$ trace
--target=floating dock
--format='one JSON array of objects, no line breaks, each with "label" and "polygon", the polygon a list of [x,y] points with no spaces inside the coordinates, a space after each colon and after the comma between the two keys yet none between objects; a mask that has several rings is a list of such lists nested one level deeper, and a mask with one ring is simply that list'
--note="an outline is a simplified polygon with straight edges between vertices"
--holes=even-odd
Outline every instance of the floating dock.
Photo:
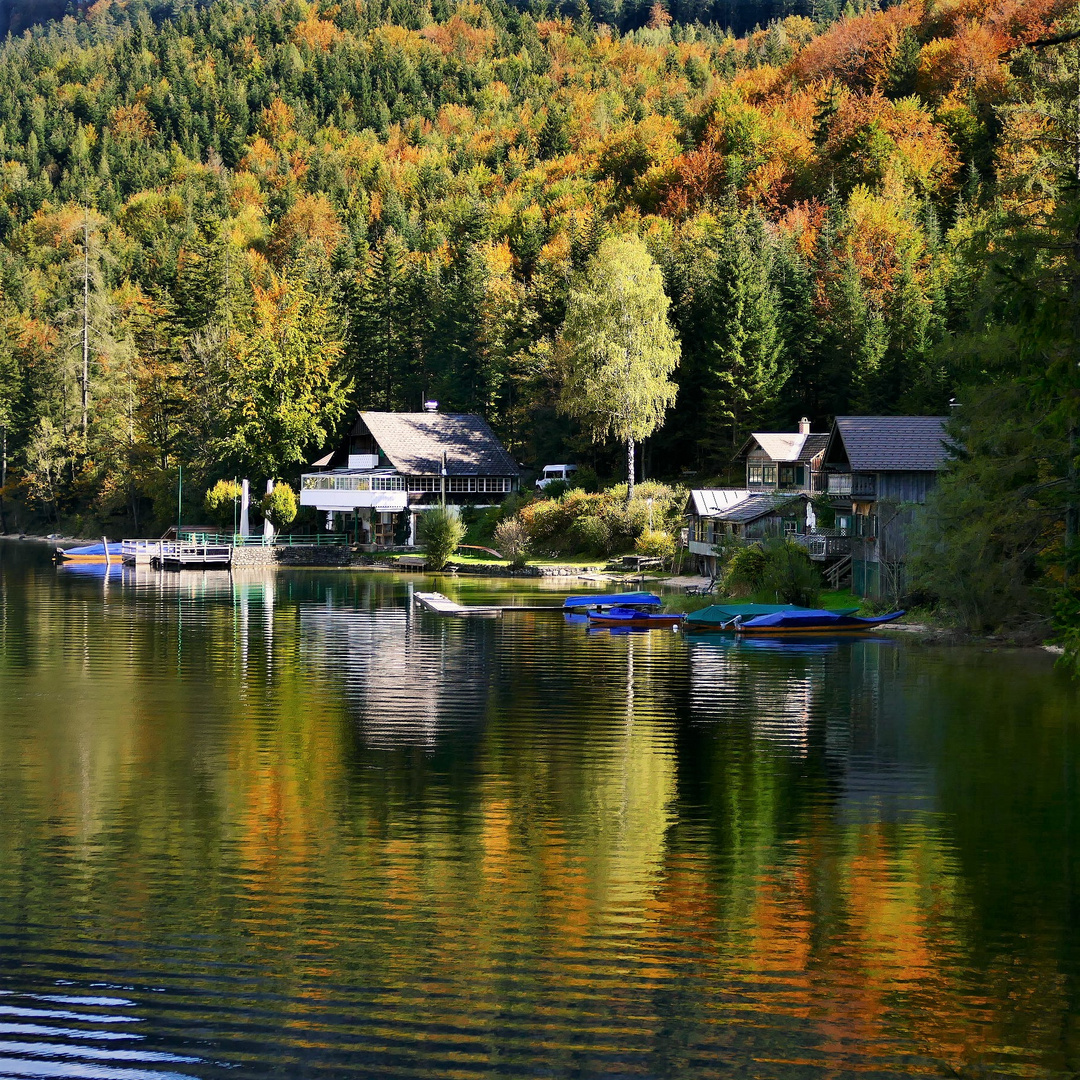
[{"label": "floating dock", "polygon": [[506,613],[517,612],[543,612],[564,614],[564,610],[561,606],[551,605],[507,605],[503,606],[493,605],[470,606],[462,605],[438,592],[413,592],[413,599],[427,610],[440,615],[457,616],[498,617]]}]

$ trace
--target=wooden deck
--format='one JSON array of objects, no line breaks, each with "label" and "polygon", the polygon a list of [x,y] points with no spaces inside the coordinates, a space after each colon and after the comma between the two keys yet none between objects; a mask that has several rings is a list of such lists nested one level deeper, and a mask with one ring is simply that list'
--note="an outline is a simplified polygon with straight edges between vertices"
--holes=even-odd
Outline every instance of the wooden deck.
[{"label": "wooden deck", "polygon": [[124,540],[122,547],[122,558],[125,563],[137,565],[153,565],[172,568],[193,567],[227,568],[231,565],[233,547],[227,544],[137,540]]},{"label": "wooden deck", "polygon": [[451,616],[465,616],[498,617],[507,613],[565,613],[560,605],[493,605],[471,606],[463,605],[437,592],[413,592],[413,597],[424,609],[437,614]]}]

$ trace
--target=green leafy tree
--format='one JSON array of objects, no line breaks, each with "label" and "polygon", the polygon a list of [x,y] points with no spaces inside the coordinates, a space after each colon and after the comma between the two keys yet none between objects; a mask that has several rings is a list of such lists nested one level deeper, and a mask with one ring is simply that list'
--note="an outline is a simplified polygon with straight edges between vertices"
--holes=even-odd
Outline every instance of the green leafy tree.
[{"label": "green leafy tree", "polygon": [[633,498],[635,442],[645,438],[661,425],[678,389],[670,377],[679,362],[680,348],[668,318],[669,303],[659,269],[640,239],[628,236],[605,240],[579,283],[571,289],[566,318],[557,344],[564,378],[558,407],[566,414],[580,420],[597,442],[612,434],[627,446],[628,502]]},{"label": "green leafy tree", "polygon": [[256,289],[253,330],[240,340],[232,370],[227,402],[228,429],[223,438],[227,456],[242,472],[264,476],[279,475],[307,460],[310,451],[323,445],[344,411],[349,385],[339,367],[342,348],[328,303],[311,293],[303,282],[281,276],[267,290]]},{"label": "green leafy tree", "polygon": [[466,528],[460,517],[449,508],[440,505],[424,512],[421,518],[419,539],[425,554],[428,569],[437,572],[444,569],[451,556],[464,539]]},{"label": "green leafy tree", "polygon": [[294,521],[298,512],[298,504],[295,492],[287,483],[277,482],[271,491],[264,496],[260,503],[260,510],[264,517],[278,530],[284,529]]},{"label": "green leafy tree", "polygon": [[242,493],[241,485],[234,480],[227,480],[223,479],[216,482],[207,492],[204,499],[204,505],[208,514],[214,522],[223,528],[232,529],[234,525],[235,506]]}]

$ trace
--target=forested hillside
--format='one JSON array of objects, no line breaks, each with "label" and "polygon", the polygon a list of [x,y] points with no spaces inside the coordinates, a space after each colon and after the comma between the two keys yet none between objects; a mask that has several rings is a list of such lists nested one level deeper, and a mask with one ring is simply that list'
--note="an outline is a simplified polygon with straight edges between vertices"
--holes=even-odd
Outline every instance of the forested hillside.
[{"label": "forested hillside", "polygon": [[[148,8],[99,0],[84,12],[0,46],[0,422],[6,435],[7,495],[53,521],[75,513],[126,528],[170,516],[179,465],[198,491],[220,476],[293,477],[355,407],[411,409],[433,396],[447,409],[482,411],[521,460],[536,463],[586,446],[553,407],[559,384],[551,353],[571,283],[606,235],[636,231],[661,265],[682,350],[677,403],[650,449],[652,473],[719,472],[748,427],[853,411],[941,411],[961,386],[995,362],[1015,371],[991,253],[1059,205],[1060,177],[1046,162],[1058,129],[1034,107],[1049,63],[1068,64],[1045,41],[1072,25],[1074,0],[913,0],[825,24],[795,14],[739,39],[713,26],[679,24],[659,2],[640,29],[517,9],[498,0],[215,3],[155,23]],[[1039,257],[1024,252],[1009,273],[1034,273]]]}]

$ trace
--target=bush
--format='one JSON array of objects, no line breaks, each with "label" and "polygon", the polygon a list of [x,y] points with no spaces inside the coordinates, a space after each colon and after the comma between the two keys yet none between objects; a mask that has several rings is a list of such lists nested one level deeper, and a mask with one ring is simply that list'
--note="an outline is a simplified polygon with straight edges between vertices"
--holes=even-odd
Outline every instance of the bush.
[{"label": "bush", "polygon": [[277,483],[271,492],[265,495],[260,504],[261,514],[278,530],[285,528],[295,520],[298,510],[297,498],[293,490],[287,483]]},{"label": "bush", "polygon": [[792,542],[784,540],[770,540],[765,543],[765,568],[760,590],[763,601],[790,604],[811,608],[818,607],[822,585],[821,575],[803,548]]},{"label": "bush", "polygon": [[605,557],[609,556],[613,550],[611,529],[605,519],[595,514],[591,514],[580,517],[573,525],[570,532],[576,552],[586,554],[599,555]]},{"label": "bush", "polygon": [[234,506],[235,500],[240,498],[242,493],[242,486],[235,481],[222,479],[207,491],[204,500],[204,506],[210,518],[214,523],[231,532],[235,524],[234,515]]},{"label": "bush", "polygon": [[587,553],[607,556],[615,552],[632,550],[636,541],[649,527],[651,517],[653,529],[673,535],[681,525],[686,496],[685,490],[653,482],[639,484],[635,499],[626,506],[626,485],[594,493],[574,486],[559,498],[542,498],[521,507],[519,513],[528,534],[531,549],[534,553],[571,554]]},{"label": "bush", "polygon": [[723,583],[723,593],[736,597],[747,596],[759,591],[762,587],[766,566],[765,552],[760,543],[736,549],[728,564]]},{"label": "bush", "polygon": [[420,525],[420,539],[426,558],[429,570],[441,571],[465,536],[465,527],[456,514],[446,507],[439,505],[422,513]]},{"label": "bush", "polygon": [[802,546],[781,538],[774,538],[737,550],[730,560],[724,582],[724,590],[731,595],[743,596],[748,595],[760,602],[789,604],[813,608],[819,603],[822,584],[821,576]]},{"label": "bush", "polygon": [[528,533],[524,524],[519,517],[514,516],[499,523],[494,532],[494,543],[503,558],[509,559],[512,565],[516,568],[524,567],[527,561],[528,547]]},{"label": "bush", "polygon": [[647,529],[635,540],[635,551],[642,556],[656,557],[665,560],[673,559],[675,552],[675,540],[669,533],[659,530],[651,530]]},{"label": "bush", "polygon": [[569,481],[569,488],[578,489],[591,493],[597,492],[600,486],[596,471],[590,467],[583,466],[573,473]]}]

